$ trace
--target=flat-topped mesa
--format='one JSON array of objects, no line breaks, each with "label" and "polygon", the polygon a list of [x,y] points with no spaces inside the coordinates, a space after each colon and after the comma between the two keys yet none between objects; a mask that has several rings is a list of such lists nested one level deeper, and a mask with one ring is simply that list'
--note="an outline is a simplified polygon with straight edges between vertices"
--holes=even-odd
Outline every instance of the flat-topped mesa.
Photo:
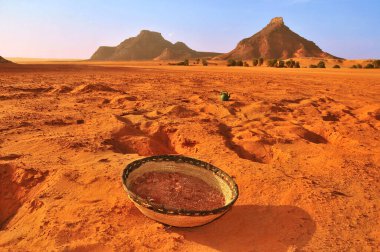
[{"label": "flat-topped mesa", "polygon": [[161,33],[153,31],[147,30],[141,30],[139,34],[141,35],[142,34],[161,34]]},{"label": "flat-topped mesa", "polygon": [[154,38],[154,37],[158,38],[162,38],[163,39],[162,35],[161,33],[148,30],[141,30],[137,37],[150,37]]},{"label": "flat-topped mesa", "polygon": [[269,24],[270,25],[278,25],[280,26],[285,25],[282,17],[276,17],[272,19],[271,20]]}]

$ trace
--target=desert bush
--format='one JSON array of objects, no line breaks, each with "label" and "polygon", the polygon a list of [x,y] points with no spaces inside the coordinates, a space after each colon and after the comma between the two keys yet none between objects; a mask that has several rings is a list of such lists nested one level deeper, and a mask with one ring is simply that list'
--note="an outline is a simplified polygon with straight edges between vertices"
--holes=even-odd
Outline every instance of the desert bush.
[{"label": "desert bush", "polygon": [[286,67],[291,68],[295,67],[296,62],[293,60],[291,59],[285,62],[286,66]]},{"label": "desert bush", "polygon": [[187,59],[186,58],[183,62],[184,67],[185,66],[189,66],[189,60]]},{"label": "desert bush", "polygon": [[318,68],[318,66],[313,64],[312,64],[308,67],[311,68]]},{"label": "desert bush", "polygon": [[278,67],[280,68],[284,68],[285,66],[285,62],[282,60],[281,59],[278,63]]},{"label": "desert bush", "polygon": [[297,60],[297,63],[296,61],[294,67],[296,68],[300,68],[300,64]]},{"label": "desert bush", "polygon": [[[200,58],[197,58],[196,60],[196,64],[199,64],[200,62]],[[202,61],[203,61],[203,60],[202,59]]]},{"label": "desert bush", "polygon": [[277,59],[271,59],[267,61],[267,66],[270,67],[276,67],[277,65]]},{"label": "desert bush", "polygon": [[237,60],[236,62],[236,66],[243,66],[243,61],[241,60]]},{"label": "desert bush", "polygon": [[320,61],[317,65],[318,68],[326,68],[325,63],[324,61]]},{"label": "desert bush", "polygon": [[257,66],[259,64],[259,60],[258,59],[254,59],[252,63],[253,66]]},{"label": "desert bush", "polygon": [[380,60],[374,60],[372,64],[374,65],[374,68],[380,68]]},{"label": "desert bush", "polygon": [[259,62],[259,66],[263,65],[264,61],[264,60],[261,56],[258,61]]},{"label": "desert bush", "polygon": [[185,61],[180,61],[182,62],[172,63],[168,63],[168,65],[184,66],[186,65],[187,67],[189,63],[187,61],[187,66]]},{"label": "desert bush", "polygon": [[360,69],[364,67],[360,64],[356,64],[356,65],[351,66],[351,68],[355,68],[353,69],[359,68]]},{"label": "desert bush", "polygon": [[340,68],[340,66],[338,65],[334,65],[333,68]]},{"label": "desert bush", "polygon": [[227,66],[236,66],[236,61],[232,59],[229,59],[227,62]]},{"label": "desert bush", "polygon": [[202,65],[204,66],[208,66],[208,63],[206,59],[202,59]]},{"label": "desert bush", "polygon": [[373,69],[374,67],[374,65],[370,63],[368,64],[363,68],[369,69]]},{"label": "desert bush", "polygon": [[249,64],[245,61],[243,65],[245,67],[249,67]]}]

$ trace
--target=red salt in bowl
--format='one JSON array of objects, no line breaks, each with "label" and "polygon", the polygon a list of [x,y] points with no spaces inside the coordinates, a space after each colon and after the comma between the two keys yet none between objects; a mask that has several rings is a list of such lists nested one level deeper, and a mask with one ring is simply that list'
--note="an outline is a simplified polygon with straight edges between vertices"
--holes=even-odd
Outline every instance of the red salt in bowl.
[{"label": "red salt in bowl", "polygon": [[[229,210],[236,201],[239,194],[238,187],[234,180],[226,173],[220,169],[210,164],[193,158],[177,155],[161,155],[159,156],[153,156],[137,160],[127,165],[123,172],[122,177],[123,186],[131,200],[135,205],[143,214],[152,219],[171,226],[182,227],[191,227],[203,225],[212,221],[221,216]],[[223,194],[225,203],[221,207],[210,210],[202,210],[170,209],[141,197],[131,190],[131,186],[135,179],[148,172],[173,172],[195,177],[200,179]]]}]

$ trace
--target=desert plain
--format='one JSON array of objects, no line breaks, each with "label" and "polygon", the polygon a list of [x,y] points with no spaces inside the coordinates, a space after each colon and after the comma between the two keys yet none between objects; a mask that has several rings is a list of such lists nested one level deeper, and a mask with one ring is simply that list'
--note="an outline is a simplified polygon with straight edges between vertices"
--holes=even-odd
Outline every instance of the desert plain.
[{"label": "desert plain", "polygon": [[[189,66],[171,66],[155,63],[58,62],[34,63],[0,66],[0,251],[380,251],[380,147],[380,69],[285,69],[261,67]],[[233,176],[239,187],[240,193],[239,199],[229,212],[212,223],[197,228],[179,228],[166,226],[149,219],[140,213],[128,198],[121,184],[121,173],[127,164],[142,157],[159,154],[180,154],[193,157],[213,164]],[[219,98],[219,91],[231,92],[231,100],[223,103]]]}]

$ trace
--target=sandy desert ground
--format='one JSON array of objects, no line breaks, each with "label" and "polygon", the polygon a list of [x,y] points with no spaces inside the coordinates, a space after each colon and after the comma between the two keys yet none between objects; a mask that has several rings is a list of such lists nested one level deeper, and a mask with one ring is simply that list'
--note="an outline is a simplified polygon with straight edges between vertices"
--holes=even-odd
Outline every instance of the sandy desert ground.
[{"label": "sandy desert ground", "polygon": [[[380,147],[380,70],[359,69],[296,69],[204,67],[171,67],[154,64],[136,67],[108,64],[104,67],[94,65],[62,63],[58,64],[0,66],[0,251],[7,251],[380,251]],[[121,173],[127,163],[145,156],[168,153],[188,155],[214,164],[234,177],[240,188],[240,196],[235,206],[221,218],[205,226],[190,229],[168,227],[146,218],[130,202],[121,184]],[[232,93],[232,101],[221,102],[218,95],[223,89]]]},{"label": "sandy desert ground", "polygon": [[[90,61],[83,59],[50,59],[28,58],[6,58],[13,62],[21,64],[84,64],[88,65],[109,66],[140,66],[149,67],[156,66],[164,67],[171,63],[176,63],[181,62],[172,60],[162,61],[126,61],[122,62],[118,61]],[[301,68],[308,68],[312,64],[317,65],[320,61],[324,61],[327,68],[331,68],[335,65],[338,65],[342,68],[350,68],[354,65],[361,64],[364,68],[368,63],[372,63],[374,59],[346,59],[344,60],[309,57],[305,58],[292,58],[300,63]],[[218,60],[208,60],[209,66],[226,66],[228,61]],[[196,60],[190,60],[190,65],[196,66]],[[248,60],[244,62],[246,62],[252,67],[252,60]],[[267,63],[265,61],[262,67],[266,67]]]}]

